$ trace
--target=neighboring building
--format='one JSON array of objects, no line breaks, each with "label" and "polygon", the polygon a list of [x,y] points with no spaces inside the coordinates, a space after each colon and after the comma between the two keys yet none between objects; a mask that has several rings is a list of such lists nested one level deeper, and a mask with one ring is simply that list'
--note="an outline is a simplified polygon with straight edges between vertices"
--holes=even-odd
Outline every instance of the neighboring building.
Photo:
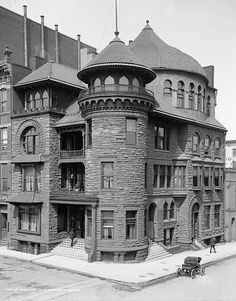
[{"label": "neighboring building", "polygon": [[225,167],[226,165],[225,172],[225,237],[226,241],[229,241],[236,240],[236,221],[235,223],[236,217],[236,140],[230,140],[226,141],[226,158]]},{"label": "neighboring building", "polygon": [[0,6],[0,53],[5,54],[0,61],[0,137],[1,141],[0,148],[0,244],[6,244],[7,222],[7,205],[6,201],[11,195],[11,185],[12,181],[11,164],[11,118],[13,111],[19,111],[23,109],[19,103],[19,92],[13,89],[14,85],[34,70],[46,63],[49,59],[53,59],[59,63],[66,65],[71,68],[64,69],[69,70],[73,67],[78,70],[92,58],[96,53],[96,49],[81,42],[79,37],[75,40],[58,32],[58,27],[56,26],[55,31],[44,26],[44,18],[41,16],[41,25],[27,18],[27,13],[26,6],[24,6],[24,17],[8,10]]},{"label": "neighboring building", "polygon": [[[114,40],[78,73],[78,81],[74,70],[65,70],[57,63],[49,62],[27,76],[14,86],[18,96],[12,118],[12,196],[9,200],[9,220],[10,224],[9,247],[18,250],[37,253],[50,251],[61,242],[68,245],[68,233],[73,227],[76,237],[75,247],[86,254],[89,261],[104,260],[124,261],[129,260],[143,261],[148,255],[151,241],[163,245],[169,252],[174,248],[188,249],[202,242],[208,244],[211,237],[215,236],[218,242],[224,240],[224,153],[226,129],[215,119],[216,93],[214,86],[214,68],[210,66],[203,68],[195,59],[162,41],[154,32],[148,23],[134,41],[127,46],[119,39],[117,31]],[[85,90],[82,81],[89,86]],[[44,102],[49,103],[49,108],[44,106]],[[65,80],[64,74],[71,76]]]}]

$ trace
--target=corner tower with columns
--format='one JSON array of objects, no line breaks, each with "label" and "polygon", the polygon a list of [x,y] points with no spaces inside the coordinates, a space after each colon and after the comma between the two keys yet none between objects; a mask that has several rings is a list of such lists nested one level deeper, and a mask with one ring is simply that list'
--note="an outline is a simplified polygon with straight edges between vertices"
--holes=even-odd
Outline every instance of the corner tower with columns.
[{"label": "corner tower with columns", "polygon": [[123,261],[127,259],[143,260],[147,256],[148,250],[148,243],[146,235],[146,223],[145,214],[146,206],[145,169],[147,157],[147,134],[148,114],[157,104],[154,98],[153,92],[147,90],[144,86],[155,78],[155,73],[136,58],[121,40],[116,31],[116,36],[110,43],[94,60],[78,73],[78,78],[88,84],[88,89],[83,91],[80,95],[78,102],[84,118],[87,124],[87,148],[85,157],[86,191],[97,195],[99,201],[97,210],[96,235],[96,249],[94,240],[87,239],[87,251],[91,254],[95,248],[94,260],[108,259],[113,257],[114,261]]}]

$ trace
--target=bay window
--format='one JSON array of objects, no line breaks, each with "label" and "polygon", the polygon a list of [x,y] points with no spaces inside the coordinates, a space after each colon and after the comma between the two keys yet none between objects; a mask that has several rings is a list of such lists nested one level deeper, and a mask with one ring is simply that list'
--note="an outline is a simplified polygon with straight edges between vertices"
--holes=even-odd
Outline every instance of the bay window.
[{"label": "bay window", "polygon": [[38,205],[20,205],[18,208],[18,230],[23,231],[29,232],[40,233],[40,206]]}]

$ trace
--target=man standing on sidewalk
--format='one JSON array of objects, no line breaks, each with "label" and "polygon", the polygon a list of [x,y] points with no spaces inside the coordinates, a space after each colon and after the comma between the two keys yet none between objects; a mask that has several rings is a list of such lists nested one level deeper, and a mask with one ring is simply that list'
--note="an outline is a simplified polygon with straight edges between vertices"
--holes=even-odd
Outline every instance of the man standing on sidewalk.
[{"label": "man standing on sidewalk", "polygon": [[212,253],[212,248],[216,254],[215,246],[216,240],[215,236],[214,238],[213,236],[210,241],[210,253]]}]

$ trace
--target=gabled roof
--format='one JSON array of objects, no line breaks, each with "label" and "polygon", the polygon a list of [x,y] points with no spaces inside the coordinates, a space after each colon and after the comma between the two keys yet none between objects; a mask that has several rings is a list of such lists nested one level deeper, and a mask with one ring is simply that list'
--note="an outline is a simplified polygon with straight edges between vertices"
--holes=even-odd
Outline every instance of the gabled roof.
[{"label": "gabled roof", "polygon": [[154,70],[157,69],[162,69],[181,70],[194,73],[199,74],[207,78],[206,74],[204,70],[200,64],[193,58],[174,47],[170,46],[163,41],[159,37],[153,30],[150,26],[148,20],[146,25],[134,41],[128,45],[129,50],[131,50],[143,63]]},{"label": "gabled roof", "polygon": [[103,49],[103,50],[78,73],[78,77],[83,80],[88,71],[93,70],[97,68],[108,67],[113,68],[116,66],[122,67],[133,68],[142,72],[145,72],[150,80],[147,80],[148,83],[156,77],[155,73],[130,51],[122,40],[117,36]]},{"label": "gabled roof", "polygon": [[55,82],[69,86],[82,89],[86,87],[85,86],[84,83],[80,81],[77,77],[78,70],[69,67],[56,63],[51,60],[50,61],[46,63],[18,82],[14,87],[20,87],[35,84],[41,82],[50,81]]}]

